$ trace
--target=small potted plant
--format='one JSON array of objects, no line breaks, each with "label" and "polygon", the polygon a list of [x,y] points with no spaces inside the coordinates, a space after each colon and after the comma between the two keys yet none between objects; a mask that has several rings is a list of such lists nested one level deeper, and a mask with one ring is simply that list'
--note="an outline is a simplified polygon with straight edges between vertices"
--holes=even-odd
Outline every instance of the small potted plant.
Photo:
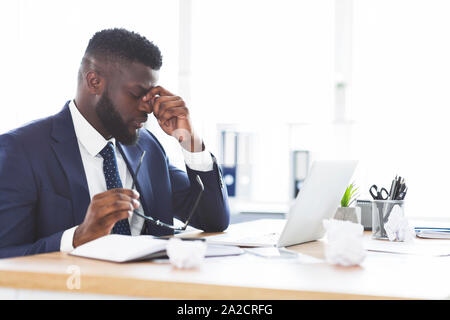
[{"label": "small potted plant", "polygon": [[356,200],[358,196],[357,191],[359,189],[354,187],[356,186],[352,183],[347,187],[343,196],[341,200],[341,206],[337,210],[334,219],[341,220],[345,220],[350,221],[356,223],[361,223],[361,207],[350,207]]}]

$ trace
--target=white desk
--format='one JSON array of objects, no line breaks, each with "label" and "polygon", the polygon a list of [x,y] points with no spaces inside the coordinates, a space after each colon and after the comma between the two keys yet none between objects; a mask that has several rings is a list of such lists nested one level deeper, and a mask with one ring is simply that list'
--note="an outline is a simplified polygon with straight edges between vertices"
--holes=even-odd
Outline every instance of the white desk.
[{"label": "white desk", "polygon": [[[361,266],[353,267],[341,267],[328,264],[323,261],[319,263],[304,263],[300,260],[268,259],[246,254],[238,256],[207,258],[201,268],[189,270],[176,269],[166,262],[145,262],[118,264],[76,257],[57,252],[46,254],[0,260],[0,287],[9,288],[16,294],[30,289],[45,293],[56,292],[86,294],[87,299],[93,295],[106,295],[132,297],[190,299],[377,299],[382,298],[399,299],[445,299],[450,298],[450,257],[441,257],[437,258],[369,252]],[[318,258],[323,258],[324,241],[320,240],[291,247],[290,249]],[[71,266],[77,266],[81,272],[80,289],[68,289],[67,282],[69,277],[68,270]],[[450,246],[450,240],[446,245]]]}]

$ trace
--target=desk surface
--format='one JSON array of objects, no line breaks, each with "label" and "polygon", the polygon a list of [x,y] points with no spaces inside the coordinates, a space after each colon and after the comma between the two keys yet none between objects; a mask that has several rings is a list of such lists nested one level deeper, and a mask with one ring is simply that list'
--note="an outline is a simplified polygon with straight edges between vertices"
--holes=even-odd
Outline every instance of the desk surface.
[{"label": "desk surface", "polygon": [[[119,264],[71,256],[64,253],[53,253],[6,259],[0,259],[0,286],[19,289],[53,290],[69,292],[177,299],[379,299],[415,298],[424,299],[444,299],[450,297],[450,257],[430,257],[369,252],[361,266],[353,267],[341,267],[327,264],[323,259],[325,239],[290,247],[293,250],[322,260],[311,264],[307,259],[270,259],[247,254],[237,256],[209,258],[197,269],[183,270],[172,267],[167,261],[142,262]],[[81,273],[80,289],[69,289],[67,285],[70,275],[71,266],[78,266]]]}]

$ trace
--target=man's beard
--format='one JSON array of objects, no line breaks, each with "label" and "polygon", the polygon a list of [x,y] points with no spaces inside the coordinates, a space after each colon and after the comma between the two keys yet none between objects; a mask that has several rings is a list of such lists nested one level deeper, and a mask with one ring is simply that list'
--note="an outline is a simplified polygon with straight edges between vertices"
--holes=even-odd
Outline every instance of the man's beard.
[{"label": "man's beard", "polygon": [[130,133],[129,128],[123,119],[118,112],[112,101],[109,97],[107,90],[105,90],[99,100],[95,107],[96,113],[105,129],[113,136],[116,140],[125,145],[134,145],[137,141],[139,135],[139,131],[137,130],[132,134]]}]

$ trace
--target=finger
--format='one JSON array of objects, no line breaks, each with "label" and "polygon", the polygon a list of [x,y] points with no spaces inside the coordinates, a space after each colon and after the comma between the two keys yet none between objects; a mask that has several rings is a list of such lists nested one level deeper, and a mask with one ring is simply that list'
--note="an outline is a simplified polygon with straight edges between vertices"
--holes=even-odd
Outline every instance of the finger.
[{"label": "finger", "polygon": [[153,95],[151,94],[151,90],[149,90],[142,98],[143,101],[145,102],[149,102],[151,99]]},{"label": "finger", "polygon": [[136,190],[129,189],[123,188],[115,188],[95,195],[92,200],[99,200],[105,197],[108,197],[112,195],[113,194],[123,194],[133,198],[138,199],[140,195],[139,194]]},{"label": "finger", "polygon": [[100,222],[100,224],[108,226],[110,228],[111,228],[119,221],[124,219],[128,219],[131,213],[131,211],[127,211],[126,210],[122,211],[118,211],[112,212],[109,214],[103,217],[102,218],[99,222]]},{"label": "finger", "polygon": [[162,96],[174,96],[174,94],[173,94],[161,86],[155,86],[157,87],[153,87],[149,92],[150,95],[153,96],[157,95]]},{"label": "finger", "polygon": [[175,118],[184,119],[188,117],[188,111],[186,107],[173,107],[165,110],[163,114],[158,118],[159,122],[163,124],[167,122],[169,120]]},{"label": "finger", "polygon": [[114,188],[114,189],[107,190],[112,193],[117,193],[124,194],[136,199],[139,198],[140,195],[139,194],[136,190],[125,188]]},{"label": "finger", "polygon": [[135,198],[134,198],[122,193],[111,193],[110,196],[101,198],[102,199],[95,200],[95,204],[98,208],[102,207],[106,207],[112,205],[117,202],[124,202],[132,204],[133,206],[137,203],[139,206],[139,201]]},{"label": "finger", "polygon": [[186,114],[186,117],[189,113],[189,111],[185,105],[184,101],[183,100],[177,101],[171,101],[161,104],[157,118],[158,120],[163,119],[167,119],[167,116],[164,115],[169,112],[169,113],[175,110],[182,111]]},{"label": "finger", "polygon": [[146,95],[144,98],[145,103],[146,102],[148,101],[153,108],[156,102],[160,97],[167,96],[176,96],[164,88],[160,86],[158,86],[151,89],[150,90]]},{"label": "finger", "polygon": [[108,205],[102,206],[100,206],[97,212],[97,216],[100,217],[104,217],[114,212],[121,211],[131,211],[131,212],[136,209],[139,208],[140,204],[135,199],[133,202],[125,201],[116,201]]},{"label": "finger", "polygon": [[166,108],[168,102],[178,102],[179,105],[183,104],[184,106],[184,102],[181,98],[177,96],[165,96],[163,97],[159,97],[155,99],[153,106],[153,112],[156,118],[158,118],[164,108]]}]

